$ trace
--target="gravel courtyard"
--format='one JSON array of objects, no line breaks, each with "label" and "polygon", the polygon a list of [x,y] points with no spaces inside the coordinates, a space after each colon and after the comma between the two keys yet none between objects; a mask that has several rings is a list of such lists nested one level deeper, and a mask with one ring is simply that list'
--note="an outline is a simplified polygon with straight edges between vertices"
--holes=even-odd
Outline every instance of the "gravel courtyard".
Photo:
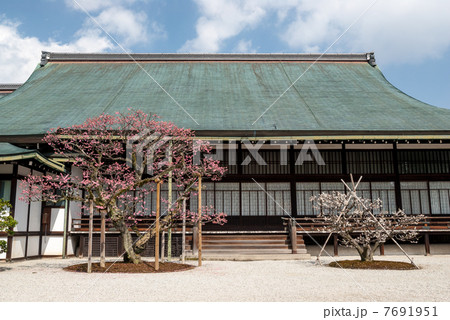
[{"label": "gravel courtyard", "polygon": [[[85,274],[62,271],[63,266],[85,262],[85,259],[72,258],[67,260],[57,259],[43,259],[9,263],[0,262],[0,301],[157,301],[343,301],[450,301],[450,256],[414,256],[414,260],[421,268],[420,270],[398,271],[345,270],[316,265],[314,259],[307,261],[264,261],[244,262],[222,261],[204,261],[204,266],[188,271],[162,274]],[[408,261],[404,256],[377,257],[377,259]],[[330,257],[322,260],[330,262]]]}]

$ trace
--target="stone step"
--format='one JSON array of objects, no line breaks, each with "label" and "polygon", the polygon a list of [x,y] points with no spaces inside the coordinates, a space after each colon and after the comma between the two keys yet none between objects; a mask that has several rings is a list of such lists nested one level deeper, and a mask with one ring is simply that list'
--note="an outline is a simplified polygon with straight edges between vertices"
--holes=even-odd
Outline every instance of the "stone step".
[{"label": "stone step", "polygon": [[[291,241],[289,240],[236,240],[232,239],[228,240],[218,240],[202,239],[202,244],[205,245],[205,244],[212,245],[223,245],[221,244],[229,245],[250,244],[248,245],[254,244],[269,245],[273,244],[274,245],[291,245]],[[304,241],[297,241],[297,245],[305,245]],[[187,240],[186,242],[186,246],[190,246],[191,245]]]},{"label": "stone step", "polygon": [[[233,254],[246,254],[250,255],[267,254],[277,254],[279,253],[292,254],[290,249],[283,249],[275,248],[277,249],[271,248],[273,249],[257,249],[259,250],[251,249],[206,249],[202,250],[202,254],[207,255],[228,254],[226,255]],[[297,253],[307,253],[307,249],[298,248]]]},{"label": "stone step", "polygon": [[288,239],[288,236],[284,234],[264,235],[259,235],[261,234],[255,235],[247,234],[241,235],[243,234],[231,234],[225,235],[219,234],[215,235],[207,234],[209,235],[203,234],[202,237],[203,239],[222,240],[232,239],[239,240],[249,240],[247,239],[256,240],[284,240]]}]

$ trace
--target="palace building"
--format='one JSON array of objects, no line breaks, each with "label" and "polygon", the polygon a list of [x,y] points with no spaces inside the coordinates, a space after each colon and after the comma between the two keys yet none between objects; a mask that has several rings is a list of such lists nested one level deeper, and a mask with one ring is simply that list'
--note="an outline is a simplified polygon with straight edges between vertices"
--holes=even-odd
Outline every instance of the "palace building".
[{"label": "palace building", "polygon": [[[206,226],[206,235],[222,235],[215,240],[244,239],[255,234],[278,237],[284,243],[288,240],[282,218],[293,217],[305,223],[317,214],[309,200],[312,195],[334,190],[345,191],[341,179],[348,181],[350,173],[357,177],[364,176],[359,188],[364,197],[383,200],[384,208],[392,211],[401,208],[408,214],[424,214],[427,218],[422,231],[428,242],[430,237],[445,239],[450,221],[450,110],[428,105],[405,94],[388,82],[376,64],[373,53],[347,54],[86,54],[43,52],[40,62],[25,84],[1,92],[0,103],[0,197],[10,200],[13,206],[11,213],[18,222],[14,236],[0,235],[8,241],[8,253],[0,255],[0,259],[7,259],[82,254],[86,246],[85,216],[77,203],[60,204],[36,203],[27,204],[19,200],[21,189],[19,180],[30,173],[37,175],[66,171],[78,174],[67,164],[58,162],[41,140],[49,129],[79,124],[88,118],[105,113],[125,112],[130,107],[154,114],[181,127],[194,129],[197,137],[217,145],[217,155],[229,169],[226,175],[220,182],[206,182],[202,201],[228,214],[228,223],[223,226]],[[120,243],[114,230],[109,230],[107,243],[109,255],[120,255]],[[203,248],[215,250],[213,239]],[[189,204],[195,209],[197,199],[194,195]],[[283,246],[273,247],[274,252],[285,250]]]}]

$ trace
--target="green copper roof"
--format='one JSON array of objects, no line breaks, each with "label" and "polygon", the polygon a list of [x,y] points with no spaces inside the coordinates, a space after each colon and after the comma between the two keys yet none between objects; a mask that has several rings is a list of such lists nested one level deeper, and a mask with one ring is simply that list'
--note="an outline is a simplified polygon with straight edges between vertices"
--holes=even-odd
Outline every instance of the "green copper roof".
[{"label": "green copper roof", "polygon": [[376,134],[380,132],[437,132],[450,134],[450,110],[431,106],[406,95],[388,82],[379,69],[367,60],[343,55],[324,56],[317,64],[305,59],[306,55],[288,55],[285,60],[282,55],[237,55],[218,56],[215,60],[213,55],[199,55],[191,60],[188,55],[174,55],[140,58],[135,62],[125,55],[116,55],[110,58],[99,55],[68,55],[63,59],[45,60],[18,90],[0,100],[0,136],[44,134],[50,128],[81,123],[87,118],[106,112],[126,111],[130,107],[154,114],[179,126],[201,131],[252,132],[272,132],[273,136],[281,132],[319,132],[323,134],[342,132],[366,132]]},{"label": "green copper roof", "polygon": [[0,156],[11,156],[29,154],[34,152],[38,152],[36,151],[38,150],[21,148],[13,145],[9,143],[1,143],[0,141]]},{"label": "green copper roof", "polygon": [[50,168],[51,168],[60,172],[64,172],[65,170],[64,165],[51,160],[42,155],[40,152],[34,149],[27,149],[18,147],[8,143],[4,143],[0,142],[0,162],[8,162],[28,159],[32,159],[37,161],[45,165]]}]

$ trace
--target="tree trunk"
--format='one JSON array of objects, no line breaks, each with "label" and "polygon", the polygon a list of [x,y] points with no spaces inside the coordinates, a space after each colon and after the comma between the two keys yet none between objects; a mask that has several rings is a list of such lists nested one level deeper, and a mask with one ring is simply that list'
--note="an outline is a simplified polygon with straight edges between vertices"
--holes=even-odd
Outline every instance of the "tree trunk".
[{"label": "tree trunk", "polygon": [[362,248],[362,250],[358,250],[358,253],[359,251],[361,261],[373,261],[373,258],[374,252],[371,247],[370,245]]},{"label": "tree trunk", "polygon": [[124,262],[137,264],[141,263],[141,256],[135,252],[134,247],[132,236],[132,235],[127,226],[123,223],[119,222],[120,223],[115,223],[117,227],[117,228],[121,233],[121,235],[125,252],[123,256]]}]

